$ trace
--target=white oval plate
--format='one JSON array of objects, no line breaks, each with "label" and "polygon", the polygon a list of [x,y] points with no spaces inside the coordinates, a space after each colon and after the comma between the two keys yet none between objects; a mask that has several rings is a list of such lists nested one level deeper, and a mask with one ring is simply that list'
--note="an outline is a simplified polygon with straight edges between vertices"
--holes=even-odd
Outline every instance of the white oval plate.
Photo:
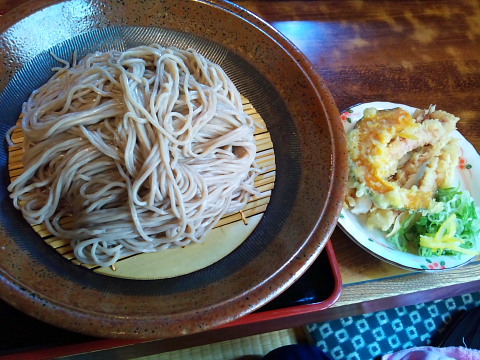
[{"label": "white oval plate", "polygon": [[[364,249],[383,261],[408,270],[430,272],[455,268],[464,265],[477,257],[469,255],[425,257],[411,253],[401,251],[387,241],[385,234],[378,230],[367,228],[365,221],[365,216],[353,214],[350,210],[343,209],[340,214],[339,223],[343,231],[355,242]],[[461,150],[460,162],[455,175],[460,185],[461,189],[469,191],[476,205],[480,204],[480,187],[475,186],[474,179],[480,179],[480,157],[476,149],[456,130],[451,136],[459,139]],[[370,102],[356,105],[343,112],[341,116],[347,134],[363,116],[363,112],[366,108],[373,107],[382,110],[400,107],[411,113],[415,111],[415,107],[387,102]],[[477,246],[480,241],[477,237]]]}]

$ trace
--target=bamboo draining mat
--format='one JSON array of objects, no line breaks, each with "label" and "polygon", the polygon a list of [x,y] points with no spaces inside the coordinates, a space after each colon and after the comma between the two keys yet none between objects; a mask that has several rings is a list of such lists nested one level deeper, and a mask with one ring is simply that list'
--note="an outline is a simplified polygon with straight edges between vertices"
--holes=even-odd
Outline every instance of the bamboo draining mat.
[{"label": "bamboo draining mat", "polygon": [[[44,224],[32,225],[34,229],[46,243],[71,262],[88,268],[98,273],[119,277],[138,279],[154,279],[165,278],[183,275],[206,267],[226,256],[242,243],[251,233],[259,222],[268,205],[275,180],[276,169],[273,145],[270,135],[262,118],[247,99],[243,98],[244,111],[251,116],[258,126],[254,136],[257,148],[256,163],[262,172],[256,177],[255,186],[259,192],[259,196],[253,196],[241,213],[236,213],[224,216],[212,231],[208,233],[203,243],[191,244],[183,248],[175,248],[153,253],[140,254],[122,258],[111,268],[105,268],[81,263],[75,258],[69,240],[59,238],[54,236],[45,228]],[[22,155],[23,132],[20,127],[12,133],[12,140],[15,145],[9,148],[9,174],[12,181],[23,173]]]}]

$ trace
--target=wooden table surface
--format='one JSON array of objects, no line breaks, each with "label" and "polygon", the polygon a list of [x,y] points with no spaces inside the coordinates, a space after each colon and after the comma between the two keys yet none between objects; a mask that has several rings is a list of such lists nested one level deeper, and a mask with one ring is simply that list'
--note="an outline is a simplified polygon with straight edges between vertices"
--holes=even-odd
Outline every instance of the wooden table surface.
[{"label": "wooden table surface", "polygon": [[[310,60],[327,83],[340,111],[360,102],[391,101],[426,109],[431,103],[462,118],[456,127],[478,151],[480,147],[480,6],[479,0],[359,1],[324,0],[320,1],[286,1],[235,1],[240,5],[257,14],[290,39]],[[480,260],[455,270],[433,274],[411,273],[382,262],[362,250],[337,229],[332,237],[344,284],[343,293],[338,301],[332,308],[317,315],[312,321],[318,321],[435,299],[480,290]],[[285,323],[253,330],[245,328],[235,334],[217,335],[216,339],[221,340],[228,336],[240,336],[299,324]],[[0,0],[0,10],[4,12],[24,2],[24,0]],[[199,336],[190,338],[190,345],[208,341]]]}]

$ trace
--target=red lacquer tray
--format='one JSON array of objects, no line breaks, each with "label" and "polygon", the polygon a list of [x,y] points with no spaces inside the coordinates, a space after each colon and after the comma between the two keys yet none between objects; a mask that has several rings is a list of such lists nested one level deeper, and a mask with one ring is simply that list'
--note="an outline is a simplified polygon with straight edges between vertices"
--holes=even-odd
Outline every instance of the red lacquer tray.
[{"label": "red lacquer tray", "polygon": [[[244,332],[248,334],[259,333],[276,329],[287,328],[307,324],[312,315],[329,307],[335,303],[340,296],[342,285],[339,268],[332,245],[329,241],[324,250],[303,276],[281,295],[257,311],[221,327],[222,332],[234,334]],[[0,322],[3,334],[0,338],[0,359],[49,359],[53,357],[65,356],[111,349],[122,347],[136,347],[146,343],[151,347],[151,341],[137,340],[98,339],[60,329],[39,321],[24,314],[0,301]],[[160,351],[168,351],[178,348],[179,342],[175,339],[157,340],[168,343],[159,347]],[[195,341],[187,341],[183,344],[193,345]],[[137,356],[149,355],[144,353]],[[220,331],[217,329],[210,332]]]}]

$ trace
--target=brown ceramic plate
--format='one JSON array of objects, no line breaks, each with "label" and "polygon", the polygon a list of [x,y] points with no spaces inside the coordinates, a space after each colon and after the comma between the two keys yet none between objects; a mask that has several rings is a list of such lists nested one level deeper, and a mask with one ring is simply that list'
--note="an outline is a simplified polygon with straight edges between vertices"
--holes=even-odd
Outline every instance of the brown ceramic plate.
[{"label": "brown ceramic plate", "polygon": [[131,280],[108,277],[74,265],[47,246],[14,208],[8,196],[7,145],[2,146],[1,160],[2,172],[0,187],[2,210],[0,214],[0,296],[13,306],[39,319],[67,329],[102,337],[149,338],[167,337],[196,332],[223,324],[255,310],[281,293],[305,271],[322,250],[336,223],[343,199],[347,174],[347,158],[344,131],[334,102],[323,81],[303,55],[274,29],[252,14],[233,4],[220,1],[170,1],[148,0],[140,2],[81,0],[59,1],[40,0],[31,2],[3,16],[0,26],[0,110],[1,137],[14,124],[28,95],[50,77],[53,61],[49,51],[68,59],[75,48],[81,56],[93,50],[121,49],[154,42],[181,47],[193,47],[223,67],[242,93],[250,100],[267,124],[274,146],[277,166],[275,187],[267,210],[258,226],[244,243],[229,255],[209,267],[184,276],[159,280]]}]

